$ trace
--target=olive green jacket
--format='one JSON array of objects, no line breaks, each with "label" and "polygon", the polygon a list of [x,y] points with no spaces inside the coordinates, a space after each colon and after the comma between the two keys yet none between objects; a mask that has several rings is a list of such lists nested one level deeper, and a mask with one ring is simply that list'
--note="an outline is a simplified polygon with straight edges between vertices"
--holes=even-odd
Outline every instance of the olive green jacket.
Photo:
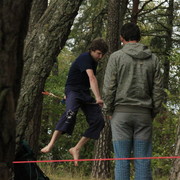
[{"label": "olive green jacket", "polygon": [[108,62],[105,74],[103,92],[103,97],[105,105],[104,109],[108,115],[112,115],[115,110],[120,110],[122,106],[132,107],[139,108],[149,109],[152,113],[153,117],[159,112],[163,97],[162,84],[162,79],[159,62],[157,58],[147,47],[142,44],[138,43],[129,43],[124,45],[122,49],[115,52],[111,54]]}]

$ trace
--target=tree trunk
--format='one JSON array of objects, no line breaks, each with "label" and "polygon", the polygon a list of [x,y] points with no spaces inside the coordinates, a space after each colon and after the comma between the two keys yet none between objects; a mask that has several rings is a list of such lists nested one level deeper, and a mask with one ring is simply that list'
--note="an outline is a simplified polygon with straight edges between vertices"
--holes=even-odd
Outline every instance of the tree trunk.
[{"label": "tree trunk", "polygon": [[138,13],[139,0],[133,0],[133,7],[131,17],[131,22],[132,22],[136,24],[137,23]]},{"label": "tree trunk", "polygon": [[33,0],[32,7],[31,9],[29,23],[28,32],[26,37],[25,42],[28,42],[30,36],[32,32],[35,28],[35,27],[38,23],[38,22],[44,13],[47,8],[48,4],[48,0]]},{"label": "tree trunk", "polygon": [[13,175],[13,166],[12,161],[14,160],[15,148],[15,130],[16,126],[14,114],[15,114],[16,104],[19,95],[21,75],[22,74],[23,60],[22,56],[23,52],[23,44],[25,35],[26,35],[29,16],[31,5],[31,0],[27,1],[20,0],[18,1],[10,0],[8,1],[0,1],[0,54],[0,107],[0,169],[0,179],[3,180],[11,179]]},{"label": "tree trunk", "polygon": [[[109,54],[119,49],[119,41],[120,37],[119,37],[120,17],[120,13],[124,18],[124,14],[121,13],[119,9],[120,9],[120,5],[124,5],[126,1],[113,0],[109,0],[108,9],[108,26],[107,39],[109,47]],[[99,140],[96,142],[95,147],[95,158],[110,158],[111,154],[111,144],[112,146],[111,139],[111,134],[110,125],[109,121],[105,119],[105,126],[101,133]],[[94,161],[93,164],[92,173],[92,177],[96,178],[105,179],[109,178],[111,175],[111,162],[109,161]],[[99,86],[102,92],[103,84],[103,78],[107,63],[107,60],[104,59],[105,62],[103,62],[99,65],[98,78]]]},{"label": "tree trunk", "polygon": [[[95,144],[95,154],[94,158],[97,159],[106,158],[110,158],[111,154],[111,134],[110,125],[108,120],[105,120],[105,126],[101,134],[99,139]],[[94,161],[93,163],[92,170],[92,174],[91,174],[93,178],[106,179],[111,177],[111,165],[110,161]]]},{"label": "tree trunk", "polygon": [[60,52],[64,45],[67,39],[70,32],[70,29],[73,23],[74,19],[78,12],[79,7],[82,1],[82,0],[73,1],[69,0],[51,0],[50,4],[44,14],[34,28],[31,34],[26,43],[24,54],[24,65],[22,81],[22,86],[20,96],[18,103],[16,114],[17,123],[17,134],[16,139],[17,143],[21,140],[23,140],[26,129],[29,122],[35,122],[40,130],[40,118],[42,107],[42,101],[43,97],[41,92],[43,91],[45,82],[52,68],[55,59]]},{"label": "tree trunk", "polygon": [[[180,159],[175,159],[173,165],[172,170],[171,168],[171,172],[170,179],[168,180],[176,180],[180,179]],[[177,133],[177,141],[176,145],[175,156],[180,156],[180,115],[179,117],[179,123]]]},{"label": "tree trunk", "polygon": [[34,25],[35,27],[37,23],[38,25],[38,22],[43,15],[45,11],[47,8],[48,4],[48,0],[34,0],[32,6],[31,12],[30,13],[29,26],[28,33],[30,33],[35,29]]},{"label": "tree trunk", "polygon": [[[38,113],[42,111],[42,107],[43,106],[39,105],[36,110],[38,112],[33,114],[35,117],[34,117],[28,122],[27,127],[25,134],[25,138],[26,140],[34,151],[35,154],[37,154],[39,150],[38,146],[38,142],[40,131],[41,121],[37,121],[37,119],[41,119],[41,114]],[[48,2],[48,0],[34,0],[32,4],[31,12],[30,13],[29,26],[28,33],[26,37],[25,42],[29,43],[27,42],[30,40],[31,34],[37,25],[40,19],[44,13],[47,8]],[[37,117],[36,117],[36,113],[37,115]]]},{"label": "tree trunk", "polygon": [[[119,34],[120,36],[120,31],[122,27],[124,22],[124,18],[127,11],[127,6],[129,1],[127,0],[122,0],[120,1],[120,5],[119,14],[120,12],[119,19]],[[118,48],[121,48],[121,43],[119,40],[119,44]]]},{"label": "tree trunk", "polygon": [[109,49],[109,54],[110,54],[115,51],[118,50],[119,40],[120,39],[119,34],[120,36],[119,24],[120,14],[121,12],[119,11],[120,7],[120,2],[122,1],[116,0],[109,0],[108,11],[108,23],[107,28],[108,26],[107,34],[107,38]]},{"label": "tree trunk", "polygon": [[[169,58],[172,48],[172,37],[173,27],[174,11],[174,0],[170,0],[169,3],[169,5],[167,9],[167,16],[168,14],[166,29],[165,28],[166,32],[166,37],[165,41],[166,41],[165,45],[166,51],[165,49],[166,54],[164,62],[164,70],[163,85],[164,89],[169,89],[169,77],[170,65]],[[167,101],[167,99],[165,99],[165,104]]]},{"label": "tree trunk", "polygon": [[[169,15],[167,19],[168,22],[167,23],[168,27],[167,32],[166,46],[167,52],[170,52],[172,48],[172,37],[173,29],[174,11],[174,0],[170,0],[169,2],[169,6],[167,10],[167,14]],[[180,159],[176,159],[173,164],[173,166],[171,170],[170,176],[170,180],[176,180],[180,179]],[[164,63],[165,70],[164,71],[164,88],[168,89],[169,77],[170,63],[168,57],[167,57]],[[180,156],[180,115],[179,117],[179,122],[177,132],[177,140],[175,152],[175,156]]]}]

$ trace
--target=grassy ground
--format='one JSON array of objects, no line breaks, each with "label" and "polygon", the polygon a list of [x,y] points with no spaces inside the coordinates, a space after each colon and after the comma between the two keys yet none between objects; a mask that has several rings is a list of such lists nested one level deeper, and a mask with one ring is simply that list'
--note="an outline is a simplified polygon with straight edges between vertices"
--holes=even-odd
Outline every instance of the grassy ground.
[{"label": "grassy ground", "polygon": [[[67,175],[64,177],[53,175],[49,175],[47,176],[51,179],[49,180],[96,180],[89,177],[81,176],[82,177],[77,176],[73,177],[71,175]],[[153,178],[153,180],[168,180],[168,178],[164,177],[156,177],[158,178]]]},{"label": "grassy ground", "polygon": [[52,175],[48,176],[50,179],[51,180],[95,180],[88,177],[83,176],[85,177],[74,177],[67,175],[66,177],[62,177],[58,176],[57,178],[57,176],[55,177],[54,175],[50,176]]},{"label": "grassy ground", "polygon": [[[72,170],[70,167],[68,171],[63,169],[63,167],[57,167],[53,168],[52,166],[47,166],[49,165],[43,166],[39,165],[40,167],[43,171],[50,179],[51,180],[97,180],[99,179],[94,179],[90,177],[90,174],[89,176],[85,176],[83,172],[80,170],[77,171],[73,168]],[[168,180],[168,177],[153,177],[153,180]],[[114,179],[110,179],[108,180],[112,180]]]}]

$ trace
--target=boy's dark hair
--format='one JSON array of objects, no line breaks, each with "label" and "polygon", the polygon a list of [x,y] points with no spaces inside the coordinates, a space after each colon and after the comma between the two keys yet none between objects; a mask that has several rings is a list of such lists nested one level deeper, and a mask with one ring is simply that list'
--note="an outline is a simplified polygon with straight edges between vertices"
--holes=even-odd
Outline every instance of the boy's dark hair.
[{"label": "boy's dark hair", "polygon": [[138,25],[137,25],[134,23],[127,23],[123,25],[121,29],[121,33],[120,33],[123,38],[127,41],[135,41],[133,40],[137,41],[140,41],[141,37],[140,29],[139,29]]},{"label": "boy's dark hair", "polygon": [[104,55],[108,50],[108,46],[106,42],[101,38],[97,38],[93,40],[89,48],[89,52],[90,51],[100,50]]}]

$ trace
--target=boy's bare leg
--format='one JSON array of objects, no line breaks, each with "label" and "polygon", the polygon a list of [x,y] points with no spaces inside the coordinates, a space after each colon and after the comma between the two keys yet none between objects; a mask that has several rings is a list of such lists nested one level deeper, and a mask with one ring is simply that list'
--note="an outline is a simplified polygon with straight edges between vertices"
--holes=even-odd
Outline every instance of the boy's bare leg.
[{"label": "boy's bare leg", "polygon": [[[78,160],[79,158],[79,154],[81,149],[84,145],[85,144],[89,141],[89,138],[85,137],[82,137],[78,143],[77,143],[75,147],[73,147],[70,149],[69,150],[70,154],[73,156],[74,160]],[[78,161],[74,161],[75,166],[78,166]]]},{"label": "boy's bare leg", "polygon": [[55,130],[50,141],[48,145],[41,149],[42,154],[43,153],[47,153],[50,152],[54,145],[56,141],[61,134],[63,132],[56,130]]}]

